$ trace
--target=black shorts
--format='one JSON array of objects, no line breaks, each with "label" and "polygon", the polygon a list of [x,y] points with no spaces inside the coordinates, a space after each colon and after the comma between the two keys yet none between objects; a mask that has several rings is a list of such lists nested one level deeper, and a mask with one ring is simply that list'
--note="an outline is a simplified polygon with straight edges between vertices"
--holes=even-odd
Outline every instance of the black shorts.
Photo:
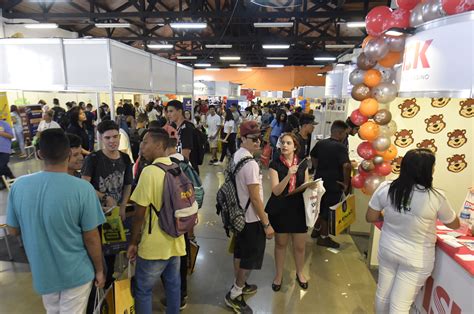
[{"label": "black shorts", "polygon": [[320,216],[322,220],[328,221],[329,217],[330,207],[335,205],[340,202],[342,194],[342,192],[326,192],[322,197],[320,207]]},{"label": "black shorts", "polygon": [[238,233],[235,240],[234,254],[234,258],[240,259],[240,268],[250,270],[261,269],[263,261],[266,243],[266,236],[262,224],[259,222],[247,223],[241,233]]}]

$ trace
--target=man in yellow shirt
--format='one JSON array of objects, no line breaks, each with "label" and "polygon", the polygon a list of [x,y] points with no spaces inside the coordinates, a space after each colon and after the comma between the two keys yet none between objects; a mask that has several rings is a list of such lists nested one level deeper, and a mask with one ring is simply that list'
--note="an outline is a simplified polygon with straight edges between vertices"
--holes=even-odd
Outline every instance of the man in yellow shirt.
[{"label": "man in yellow shirt", "polygon": [[[157,215],[148,207],[152,203],[159,211],[161,207],[165,176],[165,172],[156,166],[147,166],[141,174],[137,186],[130,199],[135,203],[135,214],[133,222],[131,239],[127,254],[130,260],[136,260],[136,275],[135,304],[137,313],[142,314],[152,313],[152,289],[162,274],[166,291],[167,306],[166,313],[179,313],[180,301],[180,256],[186,255],[184,237],[174,238],[165,233],[159,226]],[[142,155],[146,160],[164,164],[171,165],[171,161],[167,156],[166,152],[169,136],[165,131],[155,130],[146,132],[140,147]],[[151,222],[151,233],[149,228]]]}]

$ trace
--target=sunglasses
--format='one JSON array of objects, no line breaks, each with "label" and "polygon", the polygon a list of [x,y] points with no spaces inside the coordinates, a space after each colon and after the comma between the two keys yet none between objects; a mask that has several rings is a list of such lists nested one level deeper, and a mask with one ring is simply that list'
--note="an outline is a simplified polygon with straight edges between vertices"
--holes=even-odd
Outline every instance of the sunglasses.
[{"label": "sunglasses", "polygon": [[256,137],[246,136],[246,138],[251,140],[255,143],[257,143],[261,141],[261,136]]}]

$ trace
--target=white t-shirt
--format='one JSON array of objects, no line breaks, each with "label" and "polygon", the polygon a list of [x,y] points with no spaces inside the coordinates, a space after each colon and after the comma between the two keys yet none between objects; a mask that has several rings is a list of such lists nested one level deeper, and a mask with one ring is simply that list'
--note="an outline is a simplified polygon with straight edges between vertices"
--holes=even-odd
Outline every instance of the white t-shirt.
[{"label": "white t-shirt", "polygon": [[224,133],[228,134],[231,133],[237,133],[236,130],[235,122],[232,120],[228,121],[227,120],[224,124]]},{"label": "white t-shirt", "polygon": [[260,126],[261,122],[261,116],[257,114],[258,115],[254,115],[252,114],[248,116],[247,115],[247,120],[250,121],[256,121]]},{"label": "white t-shirt", "polygon": [[119,130],[120,136],[119,150],[128,155],[129,155],[131,162],[134,163],[134,161],[130,143],[129,137],[125,130],[124,131],[121,127]]},{"label": "white t-shirt", "polygon": [[444,223],[451,223],[456,217],[456,215],[444,194],[440,191],[435,192],[423,189],[422,185],[415,187],[412,194],[409,206],[410,211],[404,211],[398,212],[394,206],[390,201],[388,194],[391,182],[383,182],[375,192],[370,200],[369,205],[372,209],[379,211],[384,211],[384,219],[379,246],[396,254],[404,257],[415,263],[414,266],[422,266],[422,261],[434,261],[436,237],[436,220],[438,219]]},{"label": "white t-shirt", "polygon": [[38,126],[37,132],[43,132],[44,130],[57,128],[61,128],[59,124],[57,122],[53,121],[49,122],[49,123],[44,120],[41,120]]},{"label": "white t-shirt", "polygon": [[208,134],[210,137],[215,135],[221,125],[221,117],[216,114],[213,116],[209,114],[208,118],[207,116],[206,122],[208,130]]},{"label": "white t-shirt", "polygon": [[[260,168],[258,164],[255,160],[251,160],[246,163],[236,175],[236,184],[239,200],[241,207],[245,209],[246,206],[249,199],[249,194],[248,185],[255,184],[259,184],[260,196],[263,203],[263,195],[262,176],[260,172]],[[246,212],[245,219],[247,223],[250,223],[260,221],[251,203],[250,204]],[[235,152],[234,157],[234,163],[236,164],[242,159],[247,156],[252,157],[251,153],[245,148],[241,148]]]},{"label": "white t-shirt", "polygon": [[149,122],[150,121],[154,121],[158,120],[159,114],[157,110],[153,109],[149,112],[147,112]]}]

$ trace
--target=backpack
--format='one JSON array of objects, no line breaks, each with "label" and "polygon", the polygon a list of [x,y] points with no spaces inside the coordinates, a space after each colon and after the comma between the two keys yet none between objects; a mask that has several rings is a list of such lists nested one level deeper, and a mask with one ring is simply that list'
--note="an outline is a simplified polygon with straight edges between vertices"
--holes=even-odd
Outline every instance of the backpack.
[{"label": "backpack", "polygon": [[203,186],[202,187],[202,182],[197,172],[192,167],[186,159],[183,161],[180,160],[172,157],[171,160],[172,161],[180,166],[180,168],[192,183],[194,187],[195,198],[199,209],[202,207],[205,192]]},{"label": "backpack", "polygon": [[199,128],[194,127],[193,132],[193,144],[194,148],[196,151],[197,155],[197,159],[198,165],[202,165],[204,160],[204,157],[206,152],[207,138],[206,134],[199,129]]},{"label": "backpack", "polygon": [[150,217],[148,234],[151,234],[151,215],[153,210],[159,219],[159,226],[164,232],[172,237],[178,237],[192,230],[198,221],[197,211],[198,207],[195,197],[194,189],[192,183],[183,172],[178,164],[167,165],[160,163],[152,164],[165,172],[163,199],[159,213],[154,205],[150,203]]},{"label": "backpack", "polygon": [[233,158],[231,158],[228,166],[225,172],[225,180],[223,184],[218,190],[216,200],[217,201],[216,208],[217,209],[216,213],[221,216],[227,236],[229,236],[229,232],[238,233],[244,229],[245,225],[245,213],[250,204],[250,197],[247,202],[245,208],[242,208],[239,201],[236,184],[236,175],[246,163],[255,159],[252,157],[245,157],[236,164],[233,162]]}]

